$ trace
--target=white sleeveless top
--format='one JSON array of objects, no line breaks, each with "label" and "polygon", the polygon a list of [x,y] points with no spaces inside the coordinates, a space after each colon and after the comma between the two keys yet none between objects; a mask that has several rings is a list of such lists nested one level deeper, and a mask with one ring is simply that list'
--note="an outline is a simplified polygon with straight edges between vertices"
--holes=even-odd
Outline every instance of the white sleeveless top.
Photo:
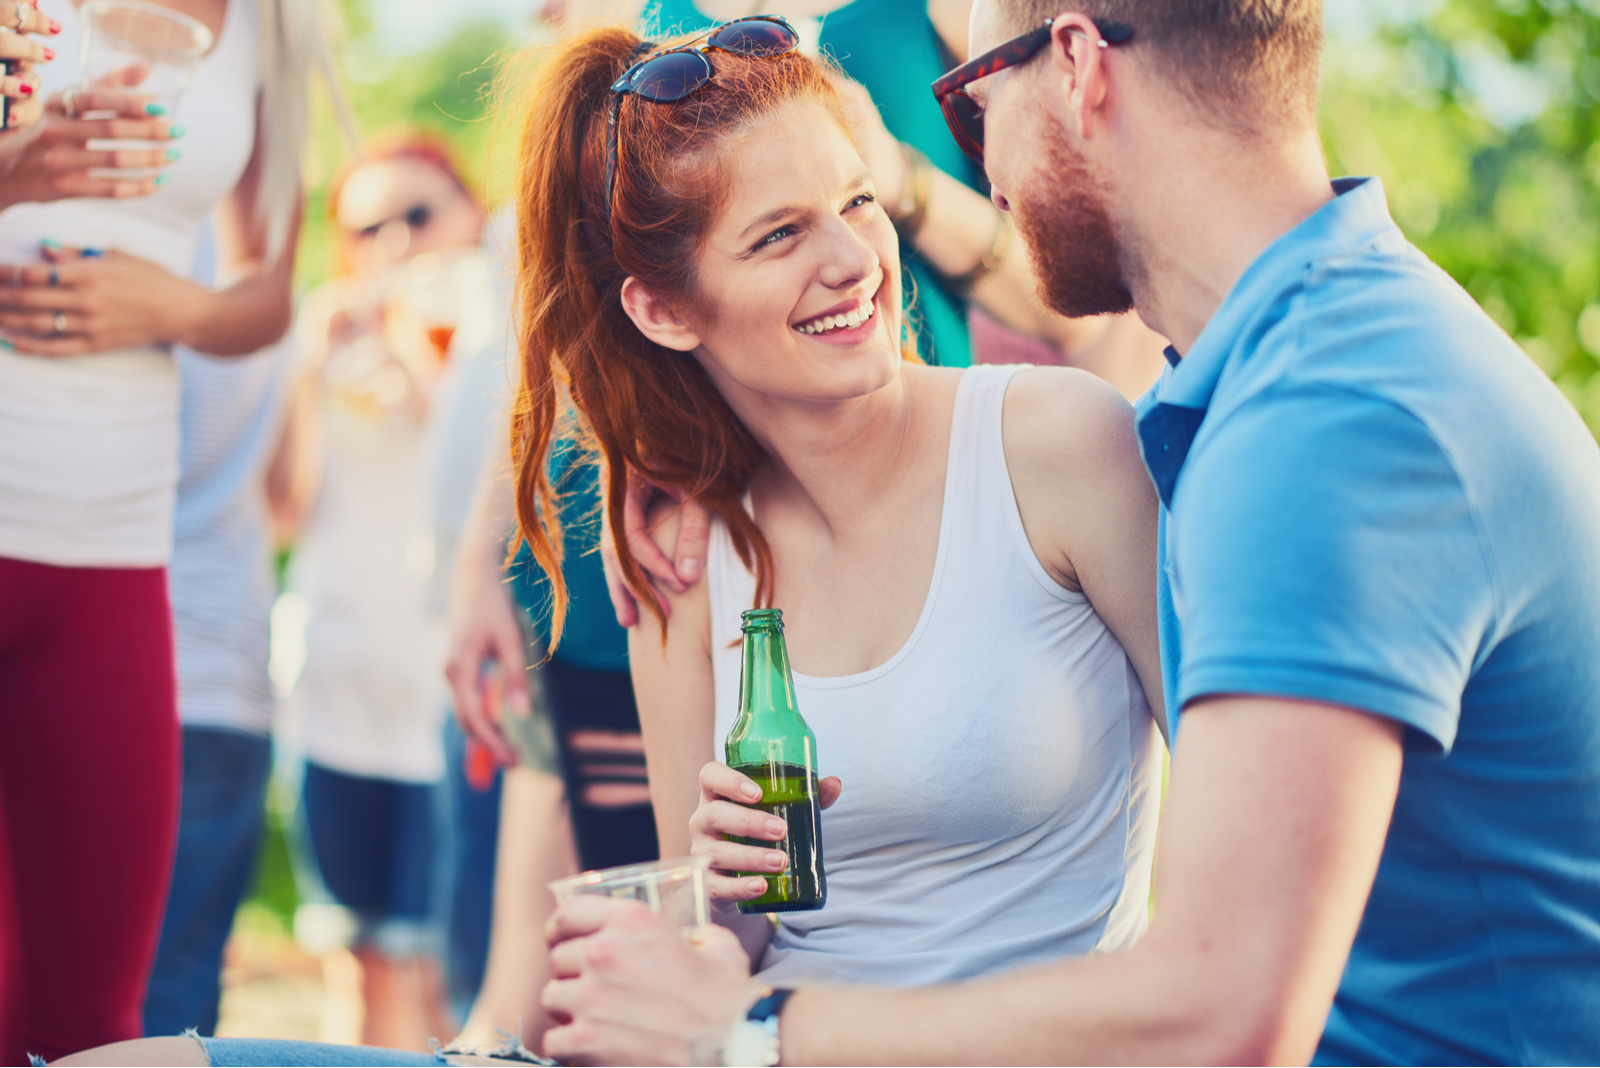
[{"label": "white sleeveless top", "polygon": [[[1133,944],[1144,930],[1160,787],[1160,742],[1138,679],[1119,644],[1082,594],[1065,591],[1043,569],[1027,540],[1009,479],[1001,433],[1004,393],[1016,367],[974,367],[965,372],[956,398],[937,557],[925,605],[912,636],[891,659],[870,671],[842,677],[794,676],[801,712],[817,736],[820,774],[841,776],[844,794],[821,818],[829,899],[823,910],[783,914],[760,972],[774,983],[812,980],[904,986],[946,982]],[[716,524],[708,557],[716,702],[716,757],[737,713],[740,667],[739,614],[752,606],[755,581],[736,556],[724,526]]]},{"label": "white sleeveless top", "polygon": [[[168,347],[160,346],[66,358],[29,356],[0,350],[0,556],[66,566],[136,567],[161,565],[170,558],[179,448],[179,373]],[[206,214],[236,187],[254,148],[257,98],[261,81],[256,0],[229,0],[221,32],[171,119],[187,129],[176,143],[183,158],[167,168],[170,183],[149,197],[116,200],[87,198],[19,205],[0,213],[0,264],[40,262],[39,240],[46,237],[66,245],[117,249],[154,262],[175,274],[188,277]],[[40,0],[40,10],[63,25],[62,33],[50,43],[59,58],[38,68],[46,95],[79,83],[81,26],[70,0]]]}]

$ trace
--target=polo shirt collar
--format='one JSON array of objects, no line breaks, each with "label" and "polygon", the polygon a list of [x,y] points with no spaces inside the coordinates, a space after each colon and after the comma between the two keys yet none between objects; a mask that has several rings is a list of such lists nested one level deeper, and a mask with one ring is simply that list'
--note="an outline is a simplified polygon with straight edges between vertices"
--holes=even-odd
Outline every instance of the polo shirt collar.
[{"label": "polo shirt collar", "polygon": [[1332,181],[1335,197],[1266,248],[1242,275],[1182,359],[1169,345],[1166,354],[1170,366],[1139,406],[1139,431],[1144,459],[1164,504],[1170,508],[1176,480],[1240,335],[1299,278],[1307,264],[1367,244],[1394,228],[1381,182],[1378,178],[1343,178]]}]

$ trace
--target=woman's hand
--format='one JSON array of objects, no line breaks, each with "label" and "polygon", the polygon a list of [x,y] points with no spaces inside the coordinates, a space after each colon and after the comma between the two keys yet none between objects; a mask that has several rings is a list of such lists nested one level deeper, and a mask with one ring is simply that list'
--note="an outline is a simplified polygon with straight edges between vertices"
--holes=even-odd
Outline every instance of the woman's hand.
[{"label": "woman's hand", "polygon": [[61,32],[61,26],[38,11],[34,3],[18,0],[0,3],[0,27],[8,32],[0,32],[0,59],[10,64],[9,74],[0,77],[0,94],[10,99],[6,128],[15,130],[34,123],[43,112],[39,78],[32,72],[38,64],[54,60],[56,52],[48,46],[30,38],[29,34],[39,34],[53,37]]},{"label": "woman's hand", "polygon": [[[166,167],[180,157],[177,148],[117,149],[89,148],[90,140],[168,141],[182,135],[182,129],[158,117],[163,109],[146,98],[106,87],[55,92],[44,102],[44,118],[14,135],[0,138],[0,209],[24,202],[46,202],[72,197],[127,197],[149,195],[167,180],[165,173],[143,174],[137,172]],[[79,117],[89,112],[115,114],[91,119]],[[15,35],[0,35],[0,45],[15,39]]]},{"label": "woman's hand", "polygon": [[[690,822],[692,855],[708,855],[712,861],[707,890],[714,901],[742,901],[757,898],[768,890],[767,879],[760,876],[735,877],[731,872],[781,872],[788,863],[785,852],[727,840],[729,836],[777,842],[787,834],[786,821],[750,806],[760,802],[761,788],[748,777],[722,763],[712,762],[703,766],[699,776],[701,800]],[[826,777],[817,784],[821,806],[829,808],[841,794],[842,784],[838,777]]]},{"label": "woman's hand", "polygon": [[37,355],[68,356],[184,341],[186,316],[196,315],[209,291],[196,283],[177,277],[154,263],[117,251],[67,249],[46,244],[42,247],[48,263],[24,266],[0,264],[0,332],[16,351]]}]

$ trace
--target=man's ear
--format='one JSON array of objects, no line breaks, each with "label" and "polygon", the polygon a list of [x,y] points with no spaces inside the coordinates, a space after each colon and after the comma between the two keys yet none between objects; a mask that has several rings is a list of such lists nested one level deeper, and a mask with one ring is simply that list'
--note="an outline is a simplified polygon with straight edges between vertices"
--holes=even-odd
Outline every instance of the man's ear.
[{"label": "man's ear", "polygon": [[667,348],[688,353],[700,345],[700,338],[678,314],[674,308],[635,277],[629,276],[623,284],[621,291],[622,306],[639,331],[652,341]]},{"label": "man's ear", "polygon": [[1061,99],[1055,102],[1062,107],[1065,119],[1076,127],[1075,132],[1085,140],[1092,137],[1101,119],[1100,113],[1108,88],[1099,31],[1088,17],[1077,13],[1065,13],[1053,19],[1048,78]]}]

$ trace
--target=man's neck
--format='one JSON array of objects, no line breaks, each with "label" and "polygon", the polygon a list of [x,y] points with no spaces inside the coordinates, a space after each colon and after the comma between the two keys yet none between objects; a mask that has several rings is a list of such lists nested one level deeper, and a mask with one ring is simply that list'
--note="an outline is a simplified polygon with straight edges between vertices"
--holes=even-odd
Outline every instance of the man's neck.
[{"label": "man's neck", "polygon": [[1127,267],[1136,308],[1146,323],[1169,339],[1180,354],[1187,352],[1245,270],[1272,244],[1328,202],[1333,193],[1315,132],[1274,142],[1250,141],[1191,123],[1174,125],[1159,138],[1143,137],[1129,151],[1135,157],[1147,151],[1149,159],[1133,158],[1123,173],[1135,175],[1116,208],[1120,239],[1132,262]]}]

